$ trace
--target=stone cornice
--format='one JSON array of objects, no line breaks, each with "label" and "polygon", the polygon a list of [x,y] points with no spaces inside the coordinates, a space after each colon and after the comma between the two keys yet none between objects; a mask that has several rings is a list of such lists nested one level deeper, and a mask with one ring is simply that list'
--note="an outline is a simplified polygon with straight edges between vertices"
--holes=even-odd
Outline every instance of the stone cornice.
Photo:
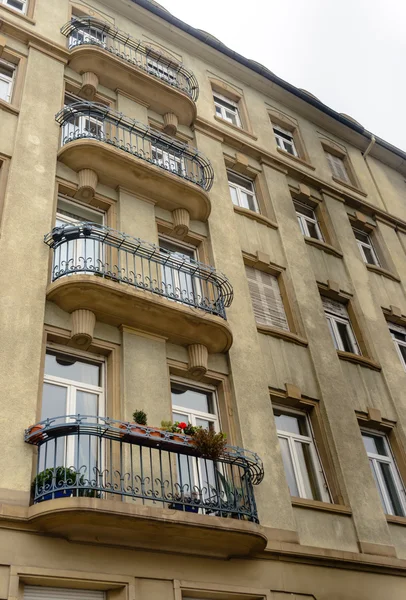
[{"label": "stone cornice", "polygon": [[25,44],[38,50],[67,65],[69,58],[69,53],[66,47],[57,44],[36,33],[2,17],[0,20],[0,29],[1,33],[17,39]]}]

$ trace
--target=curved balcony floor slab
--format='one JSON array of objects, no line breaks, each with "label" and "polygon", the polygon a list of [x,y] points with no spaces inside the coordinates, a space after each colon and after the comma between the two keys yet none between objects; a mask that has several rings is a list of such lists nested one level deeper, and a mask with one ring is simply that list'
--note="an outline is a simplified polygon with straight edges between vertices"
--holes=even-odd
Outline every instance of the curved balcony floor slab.
[{"label": "curved balcony floor slab", "polygon": [[259,525],[248,521],[185,513],[169,509],[163,509],[152,506],[135,506],[128,502],[90,498],[71,498],[52,499],[32,506],[27,510],[29,523],[42,531],[57,536],[61,536],[70,541],[109,544],[136,548],[213,556],[226,559],[264,551],[267,541],[263,528]]},{"label": "curved balcony floor slab", "polygon": [[138,289],[124,283],[118,283],[96,275],[72,274],[52,282],[47,288],[47,299],[52,301],[65,311],[70,313],[79,309],[88,309],[95,314],[97,320],[115,326],[125,325],[168,338],[171,343],[185,346],[198,343],[206,345],[210,353],[226,352],[232,345],[231,329],[225,320],[218,316],[207,313],[200,309],[190,307],[147,291]]},{"label": "curved balcony floor slab", "polygon": [[196,105],[189,96],[177,88],[116,56],[107,50],[97,45],[80,45],[70,50],[70,59],[68,65],[71,69],[80,74],[87,72],[92,72],[96,74],[101,84],[106,87],[113,90],[119,89],[132,96],[135,101],[140,100],[155,112],[162,115],[168,112],[174,113],[178,118],[180,124],[190,126],[196,118]]},{"label": "curved balcony floor slab", "polygon": [[208,194],[197,185],[186,180],[154,164],[104,142],[93,138],[83,138],[66,143],[58,152],[58,160],[77,172],[83,169],[91,169],[96,172],[101,183],[114,188],[120,186],[147,197],[165,209],[171,211],[177,208],[185,208],[189,212],[191,219],[206,221],[211,211],[211,206]]}]

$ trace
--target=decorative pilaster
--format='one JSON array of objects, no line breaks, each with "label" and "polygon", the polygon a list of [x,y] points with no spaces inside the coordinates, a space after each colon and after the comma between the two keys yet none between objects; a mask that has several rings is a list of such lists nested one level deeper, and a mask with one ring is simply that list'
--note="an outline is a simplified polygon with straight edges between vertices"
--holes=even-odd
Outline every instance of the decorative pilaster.
[{"label": "decorative pilaster", "polygon": [[178,117],[174,114],[169,112],[163,115],[164,122],[164,132],[169,135],[172,136],[176,135],[177,130],[178,126]]},{"label": "decorative pilaster", "polygon": [[93,100],[97,92],[99,81],[97,75],[92,72],[87,72],[82,74],[82,85],[78,95],[89,101]]},{"label": "decorative pilaster", "polygon": [[188,364],[188,370],[191,375],[196,377],[204,375],[208,369],[208,351],[207,347],[201,344],[194,344],[189,346],[188,347],[188,355],[189,359]]},{"label": "decorative pilaster", "polygon": [[174,226],[174,233],[177,237],[182,238],[188,234],[190,225],[190,217],[189,213],[186,209],[180,208],[172,211],[173,222]]},{"label": "decorative pilaster", "polygon": [[89,169],[84,169],[78,172],[78,188],[76,193],[75,198],[87,201],[91,200],[94,196],[96,189],[98,181],[98,176],[93,170]]},{"label": "decorative pilaster", "polygon": [[92,343],[96,318],[93,312],[85,309],[79,309],[71,313],[72,322],[71,320],[71,342],[76,346],[82,349],[87,349],[90,345]]}]

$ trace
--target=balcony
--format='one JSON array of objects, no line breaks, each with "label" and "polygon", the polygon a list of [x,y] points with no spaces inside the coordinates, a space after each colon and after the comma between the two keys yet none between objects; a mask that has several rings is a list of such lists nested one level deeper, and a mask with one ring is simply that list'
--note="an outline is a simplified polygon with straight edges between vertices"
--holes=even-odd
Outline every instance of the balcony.
[{"label": "balcony", "polygon": [[196,117],[195,103],[199,93],[198,83],[194,75],[180,64],[158,52],[107,23],[91,17],[74,18],[61,28],[61,33],[67,37],[70,54],[69,67],[80,74],[91,72],[96,74],[100,83],[106,87],[114,90],[118,88],[147,104],[151,109],[160,114],[174,113],[181,124],[190,126]]},{"label": "balcony", "polygon": [[180,254],[174,253],[107,227],[89,223],[57,227],[44,237],[44,241],[53,251],[52,281],[47,290],[47,298],[69,313],[82,308],[92,311],[98,320],[117,326],[124,324],[166,337],[173,343],[187,345],[199,343],[205,345],[209,352],[223,352],[228,350],[232,342],[231,332],[227,324],[225,310],[232,303],[233,291],[228,279],[213,268]]},{"label": "balcony", "polygon": [[240,556],[263,550],[267,540],[259,526],[253,486],[261,482],[264,474],[261,460],[255,453],[228,445],[219,460],[213,461],[199,455],[192,438],[148,427],[95,416],[74,415],[49,418],[25,431],[25,441],[38,447],[36,459],[36,475],[32,487],[32,504],[29,518],[41,529],[54,535],[60,535],[72,541],[95,541],[136,547],[213,555],[223,557]]},{"label": "balcony", "polygon": [[58,154],[58,159],[73,170],[91,169],[97,173],[100,182],[114,188],[122,186],[156,201],[162,207],[171,211],[178,208],[187,209],[192,219],[206,220],[210,213],[210,203],[207,193],[211,188],[214,176],[212,165],[199,151],[110,109],[106,105],[84,101],[66,105],[56,116],[56,121],[60,124],[62,131],[62,147]]}]

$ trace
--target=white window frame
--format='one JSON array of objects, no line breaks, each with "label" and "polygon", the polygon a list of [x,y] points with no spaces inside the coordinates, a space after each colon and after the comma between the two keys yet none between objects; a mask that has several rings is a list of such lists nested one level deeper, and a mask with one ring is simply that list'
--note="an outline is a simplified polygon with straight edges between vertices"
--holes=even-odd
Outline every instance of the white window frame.
[{"label": "white window frame", "polygon": [[290,416],[294,416],[305,419],[309,433],[307,436],[277,429],[277,436],[287,441],[297,487],[299,492],[299,497],[313,500],[307,496],[299,459],[296,450],[295,443],[305,444],[309,447],[313,473],[318,487],[319,493],[321,497],[321,501],[331,503],[331,496],[319,453],[316,445],[311,421],[308,414],[304,411],[297,411],[277,405],[273,405],[273,410]]},{"label": "white window frame", "polygon": [[[315,225],[317,237],[320,241],[324,241],[324,239],[317,219],[313,208],[299,202],[295,200],[294,205],[299,225],[301,231],[304,236],[313,238],[310,234],[308,223],[311,223]],[[307,210],[312,211],[313,215],[313,218],[300,212],[299,213],[300,207],[302,207]]]},{"label": "white window frame", "polygon": [[[97,27],[92,25],[89,32],[84,29],[76,29],[73,34],[71,34],[68,41],[68,45],[69,49],[71,49],[78,45],[86,44],[87,43],[97,45],[102,47],[106,47],[106,41],[107,37],[106,33]],[[80,35],[83,36],[83,42],[79,43],[77,39]],[[95,31],[95,35],[92,35],[91,31]]]},{"label": "white window frame", "polygon": [[170,172],[181,175],[182,177],[186,177],[186,171],[184,158],[181,156],[177,156],[175,152],[166,151],[158,147],[151,143],[151,154],[152,162],[162,167],[166,168]]},{"label": "white window frame", "polygon": [[17,67],[15,64],[3,59],[0,59],[0,63],[9,68],[12,69],[13,73],[11,77],[4,75],[0,74],[0,80],[4,82],[8,83],[8,92],[5,99],[3,99],[5,102],[10,103],[12,98],[13,90],[14,86]]},{"label": "white window frame", "polygon": [[337,156],[331,152],[327,148],[324,151],[332,174],[334,177],[348,184],[352,185],[352,182],[347,167],[345,158]]},{"label": "white window frame", "polygon": [[[402,365],[406,372],[406,361],[401,352],[399,346],[406,348],[406,328],[392,323],[388,323],[390,333],[395,345],[395,347]],[[395,337],[395,332],[402,333],[405,337],[405,341],[401,340]]]},{"label": "white window frame", "polygon": [[[360,348],[352,327],[351,321],[349,315],[345,317],[337,314],[322,305],[323,307],[335,348],[341,351],[346,352],[337,324],[338,323],[342,323],[346,326],[351,347],[354,354],[361,355]],[[346,307],[342,305],[346,313],[347,311]]]},{"label": "white window frame", "polygon": [[391,510],[392,502],[387,487],[377,463],[388,464],[392,475],[399,501],[403,511],[403,515],[397,516],[406,516],[406,491],[400,475],[398,469],[390,444],[386,435],[377,431],[361,428],[361,434],[366,434],[367,436],[382,437],[387,454],[386,456],[366,451],[374,477],[375,482],[378,487],[378,492],[380,497],[386,514],[396,516],[394,510]]},{"label": "white window frame", "polygon": [[20,9],[16,7],[11,4],[11,0],[0,0],[0,3],[4,4],[5,6],[23,14],[26,14],[29,0],[15,0],[22,4],[22,8]]},{"label": "white window frame", "polygon": [[[213,98],[216,111],[216,116],[237,127],[242,128],[242,125],[239,108],[237,103],[229,98],[224,96],[217,92],[213,90]],[[235,117],[236,123],[233,123],[232,119],[227,116],[227,111],[232,112]],[[226,107],[222,104],[216,101],[216,99],[228,104],[230,107]]]},{"label": "white window frame", "polygon": [[[283,128],[278,125],[274,125],[273,128],[274,133],[277,145],[277,147],[287,153],[296,157],[300,156],[299,155],[295,143],[294,138],[294,134],[290,131]],[[289,150],[288,147],[291,148],[292,151]],[[287,136],[290,139],[286,139]]]},{"label": "white window frame", "polygon": [[[62,354],[75,357],[76,359],[101,365],[101,386],[95,386],[91,384],[84,383],[73,380],[51,375],[44,372],[43,383],[61,387],[67,390],[66,395],[66,417],[77,414],[76,408],[76,394],[78,391],[89,392],[98,396],[98,414],[94,416],[104,417],[106,409],[105,404],[106,376],[106,362],[104,357],[97,355],[87,354],[74,351],[65,347],[52,344],[48,344],[46,352]],[[75,463],[74,459],[75,451],[75,436],[67,436],[63,461],[65,467],[70,467]],[[67,417],[65,423],[74,422],[74,419],[69,420]],[[42,415],[41,420],[48,418]],[[99,458],[102,464],[102,457]]]},{"label": "white window frame", "polygon": [[[233,188],[235,190],[237,198],[237,206],[251,210],[248,206],[244,206],[244,203],[242,199],[242,192],[251,196],[253,204],[255,208],[254,212],[260,213],[258,202],[256,196],[254,182],[251,180],[239,174],[229,170],[226,175],[229,175],[235,176],[247,182],[250,188],[243,186],[231,181],[228,177],[229,188]],[[231,196],[233,201],[232,194]]]},{"label": "white window frame", "polygon": [[[359,230],[353,227],[354,235],[363,260],[366,264],[373,264],[380,267],[380,264],[373,244],[370,235],[361,230]],[[367,257],[365,253],[364,248],[368,248],[372,255],[373,262],[371,263],[367,259]],[[365,242],[360,240],[356,237],[356,233],[361,234],[366,237],[368,241]]]},{"label": "white window frame", "polygon": [[[165,251],[177,255],[181,259],[184,257],[198,262],[197,248],[192,245],[176,240],[164,235],[159,235],[158,242],[159,246]],[[195,301],[198,302],[199,297],[202,298],[202,293],[201,284],[199,278],[192,275],[188,275],[184,272],[184,278],[189,277],[191,284],[193,294],[196,296]],[[170,271],[173,277],[173,284],[175,289],[177,288],[182,289],[182,284],[180,279],[179,272],[174,269]],[[166,242],[179,248],[180,252],[174,252],[161,246],[161,241],[165,243]],[[165,272],[165,265],[162,265],[162,270],[163,283],[167,284]],[[191,257],[181,252],[182,248],[194,254]],[[176,298],[174,298],[175,302]]]}]

